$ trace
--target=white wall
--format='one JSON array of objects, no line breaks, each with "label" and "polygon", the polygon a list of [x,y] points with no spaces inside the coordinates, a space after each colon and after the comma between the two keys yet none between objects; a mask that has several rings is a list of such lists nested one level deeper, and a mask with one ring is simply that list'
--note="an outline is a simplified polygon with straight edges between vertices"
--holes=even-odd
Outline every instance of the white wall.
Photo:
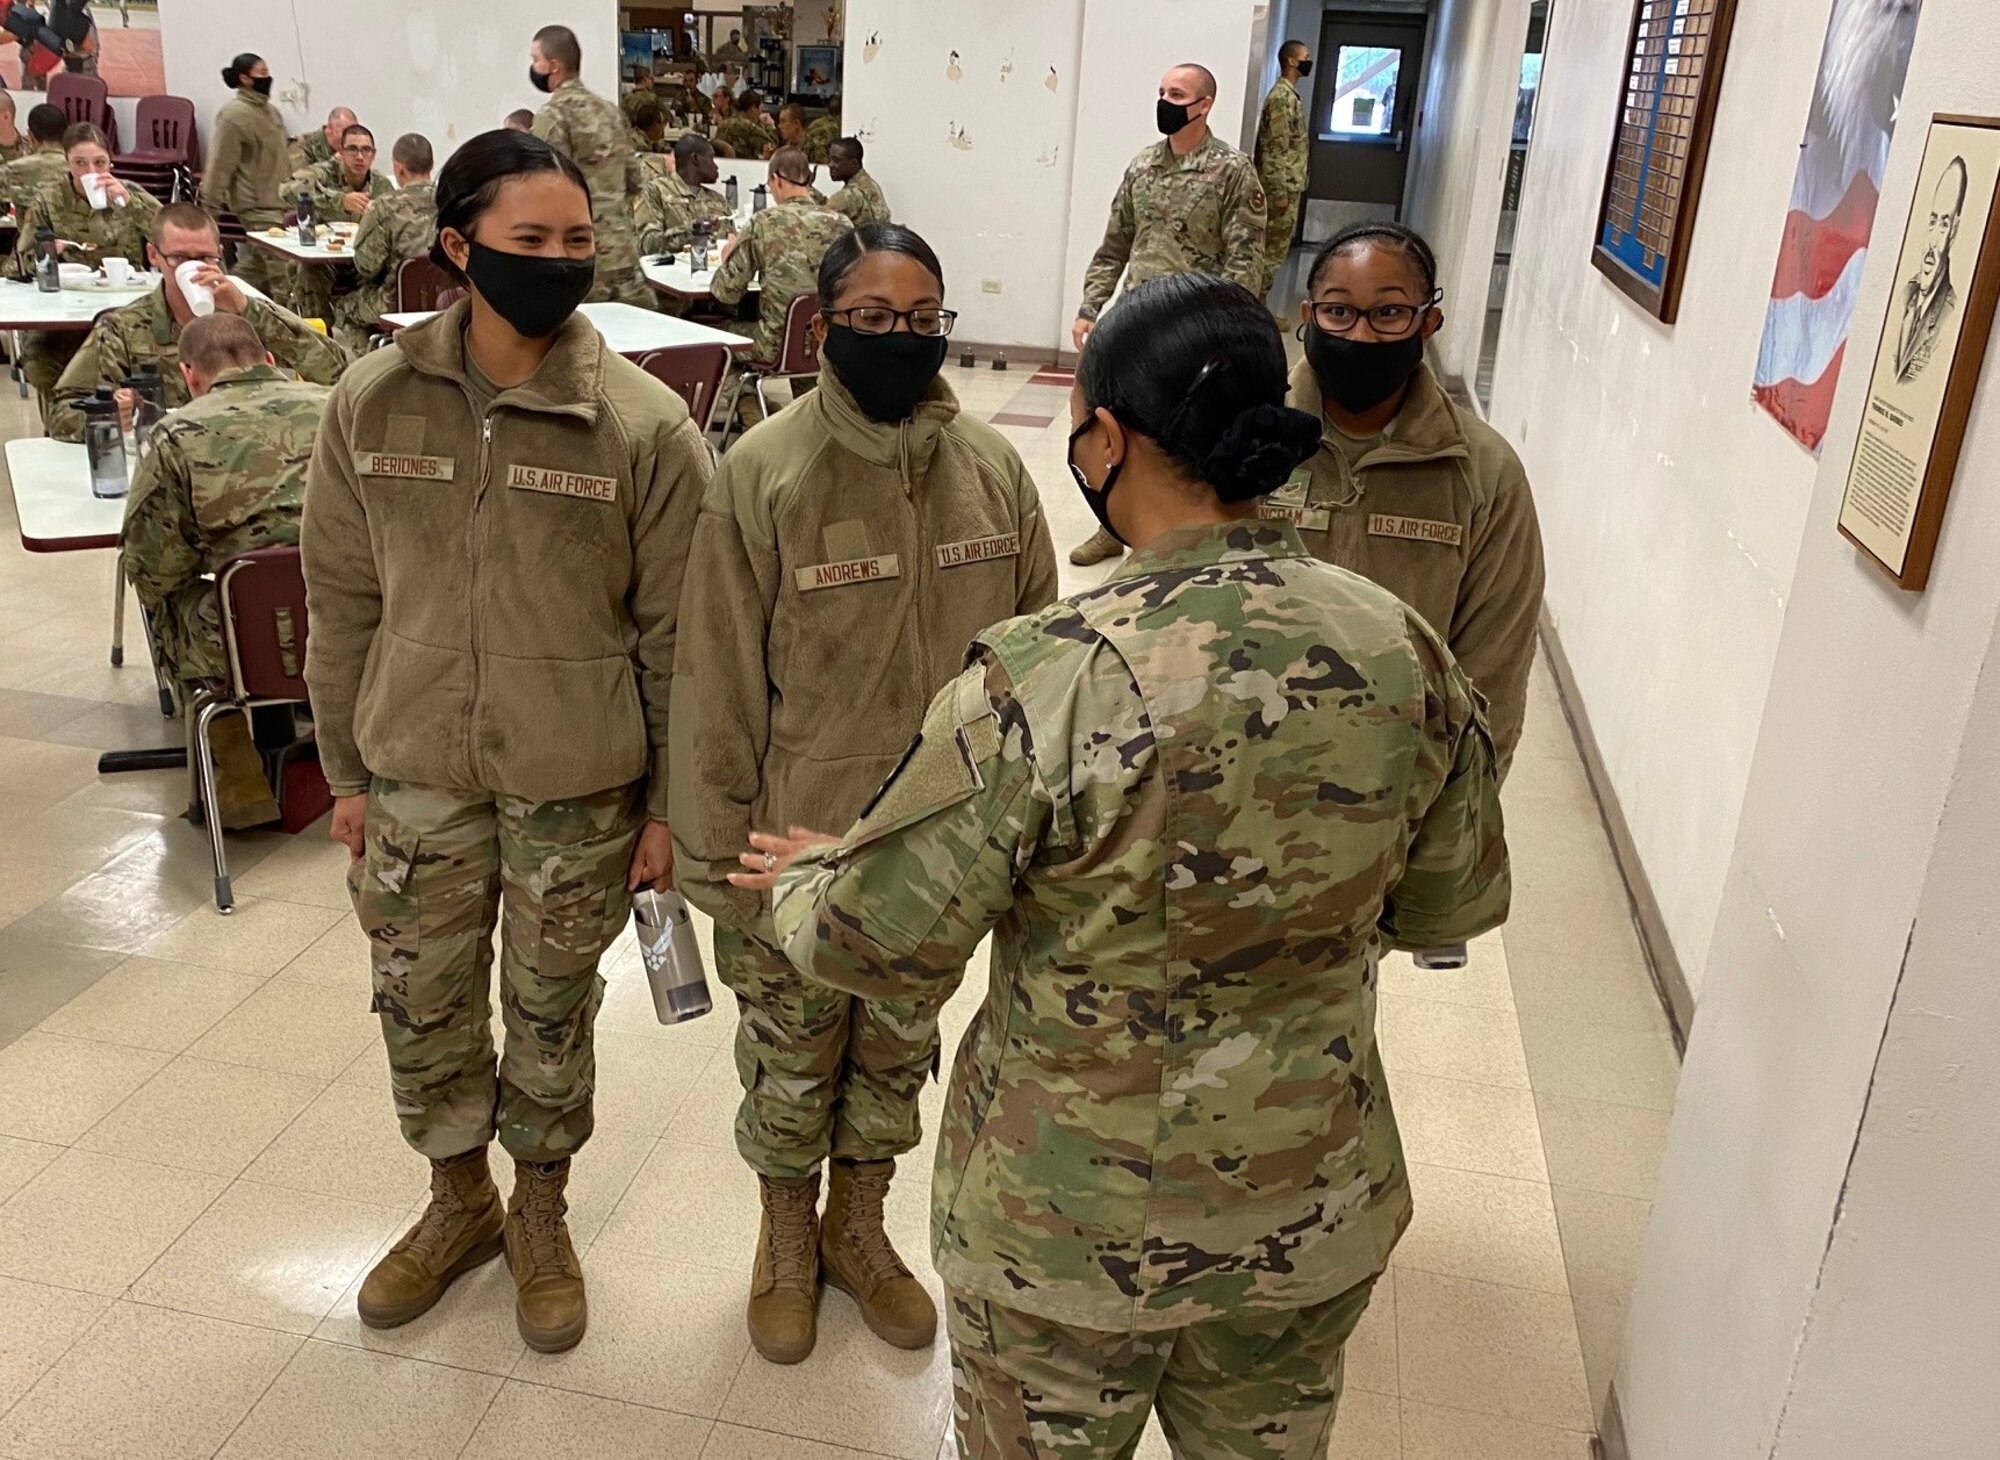
[{"label": "white wall", "polygon": [[[1199,59],[1219,75],[1218,132],[1236,141],[1250,41],[1251,0],[1018,0],[1006,6],[939,5],[933,0],[852,0],[847,9],[843,122],[868,144],[867,168],[882,184],[897,218],[922,232],[940,254],[961,336],[969,341],[1044,349],[1066,348],[1087,259],[1098,243],[1122,167],[1155,132],[1153,119],[1157,77],[1176,60]],[[957,81],[946,75],[952,51],[959,53]]]},{"label": "white wall", "polygon": [[529,44],[535,31],[558,18],[577,32],[584,56],[584,80],[603,94],[616,95],[616,12],[613,0],[592,0],[553,8],[543,0],[220,0],[161,0],[162,43],[168,91],[194,99],[206,139],[214,112],[229,98],[218,73],[236,53],[248,50],[266,57],[291,134],[322,123],[334,105],[347,105],[376,133],[382,171],[396,135],[419,131],[431,141],[440,165],[460,141],[495,127],[511,109],[538,106],[544,97],[527,80]]},{"label": "white wall", "polygon": [[1517,93],[1520,59],[1527,38],[1529,0],[1440,0],[1432,18],[1418,124],[1413,135],[1403,217],[1430,241],[1439,262],[1439,282],[1445,293],[1446,325],[1432,344],[1446,373],[1471,381],[1477,371]]},{"label": "white wall", "polygon": [[[1770,0],[1738,7],[1678,326],[1668,330],[1638,310],[1589,264],[1630,25],[1629,5],[1558,3],[1553,7],[1532,159],[1528,169],[1497,364],[1492,421],[1520,450],[1534,486],[1550,566],[1547,600],[1680,964],[1699,991],[1815,474],[1814,459],[1753,405],[1749,394],[1774,263],[1828,12],[1827,0]],[[1459,323],[1476,340],[1476,300],[1460,296]]]},{"label": "white wall", "polygon": [[[1866,382],[1862,369],[1846,371],[1809,501],[1736,833],[1616,1382],[1633,1460],[1875,1460],[1884,1455],[1962,1457],[1992,1453],[1997,1401],[1989,1378],[2000,1293],[1990,1216],[2000,1201],[2000,1126],[1993,1117],[2000,1021],[1992,963],[2000,722],[2000,352],[1985,369],[1928,592],[1899,592],[1836,535],[1835,520]],[[1926,0],[1877,227],[1901,228],[1931,112],[2000,113],[1989,0]],[[1808,85],[1824,7],[1796,5],[1795,39],[1764,29],[1754,6],[1729,62],[1753,90],[1778,84],[1761,62],[1789,46],[1799,89]],[[1676,704],[1699,685],[1649,641],[1628,646],[1633,663],[1663,681],[1661,691],[1619,699],[1620,681],[1599,664],[1592,707],[1694,720]],[[1871,345],[1890,307],[1894,250],[1875,248],[1864,275],[1854,330]],[[1753,500],[1765,490],[1755,433],[1716,424],[1736,442],[1737,461],[1714,461],[1726,490]],[[1689,601],[1680,654],[1727,646],[1705,605]],[[1730,339],[1728,398],[1739,398],[1756,346],[1753,320]],[[1768,172],[1769,208],[1783,209],[1785,171],[1750,155],[1740,165]],[[1744,238],[1741,271],[1764,281],[1769,250]],[[1709,182],[1731,194],[1735,161]],[[1623,485],[1615,469],[1600,488],[1615,500]],[[1631,610],[1607,599],[1599,610],[1612,618]]]}]

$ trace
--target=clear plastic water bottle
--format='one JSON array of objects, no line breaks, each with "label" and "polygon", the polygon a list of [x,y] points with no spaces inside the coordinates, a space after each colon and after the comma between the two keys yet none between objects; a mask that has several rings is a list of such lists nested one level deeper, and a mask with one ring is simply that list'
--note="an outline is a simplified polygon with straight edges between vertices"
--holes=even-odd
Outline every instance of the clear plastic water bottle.
[{"label": "clear plastic water bottle", "polygon": [[632,896],[635,931],[659,1023],[672,1025],[705,1015],[713,1008],[703,963],[686,904],[678,892],[659,892],[647,886]]}]

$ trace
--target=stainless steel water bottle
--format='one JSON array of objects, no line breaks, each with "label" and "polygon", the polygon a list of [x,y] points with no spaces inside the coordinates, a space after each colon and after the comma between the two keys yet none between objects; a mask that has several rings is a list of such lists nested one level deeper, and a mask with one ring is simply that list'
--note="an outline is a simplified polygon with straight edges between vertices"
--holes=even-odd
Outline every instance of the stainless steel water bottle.
[{"label": "stainless steel water bottle", "polygon": [[686,903],[677,892],[658,892],[648,886],[632,896],[635,931],[659,1023],[676,1024],[708,1013],[713,1008],[702,959]]}]

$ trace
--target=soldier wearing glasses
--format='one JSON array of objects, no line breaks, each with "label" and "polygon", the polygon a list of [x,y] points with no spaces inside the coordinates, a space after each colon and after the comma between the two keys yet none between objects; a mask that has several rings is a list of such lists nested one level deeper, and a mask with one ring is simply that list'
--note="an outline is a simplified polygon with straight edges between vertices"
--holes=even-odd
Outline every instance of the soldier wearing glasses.
[{"label": "soldier wearing glasses", "polygon": [[1305,358],[1292,372],[1288,404],[1321,416],[1321,449],[1263,506],[1263,515],[1292,522],[1315,555],[1383,585],[1413,607],[1439,632],[1491,707],[1491,728],[1503,774],[1520,736],[1544,579],[1542,545],[1528,480],[1512,448],[1484,422],[1453,404],[1424,360],[1424,343],[1443,325],[1433,252],[1417,233],[1400,225],[1375,221],[1349,228],[1323,246],[1314,260],[1301,313]]},{"label": "soldier wearing glasses", "polygon": [[[1055,599],[1057,566],[1035,485],[1020,457],[997,432],[964,412],[940,372],[953,322],[935,252],[907,227],[874,222],[831,240],[818,267],[820,387],[751,432],[723,458],[695,528],[679,628],[669,780],[677,878],[684,894],[716,919],[715,962],[742,1007],[735,1056],[745,1095],[734,1127],[740,1153],[758,1175],[764,1208],[747,1311],[752,1342],[767,1361],[796,1363],[812,1351],[821,1279],[852,1294],[872,1331],[899,1348],[928,1347],[935,1334],[936,1310],[883,1231],[883,1205],[897,1158],[919,1143],[918,1095],[938,1056],[937,998],[866,1003],[803,977],[777,948],[767,896],[728,884],[752,829],[850,824],[904,756],[933,696],[960,671],[972,636]],[[817,1211],[822,1169],[831,1158],[825,1219]]]}]

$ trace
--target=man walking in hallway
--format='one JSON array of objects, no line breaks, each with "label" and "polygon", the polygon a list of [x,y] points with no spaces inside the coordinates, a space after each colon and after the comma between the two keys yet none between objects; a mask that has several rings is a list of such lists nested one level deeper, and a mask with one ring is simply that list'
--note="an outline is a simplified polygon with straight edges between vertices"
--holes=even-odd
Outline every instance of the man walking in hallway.
[{"label": "man walking in hallway", "polygon": [[[1079,352],[1122,280],[1127,290],[1164,275],[1195,272],[1216,273],[1258,294],[1264,281],[1265,193],[1250,158],[1211,133],[1209,122],[1218,89],[1213,73],[1199,64],[1185,63],[1167,70],[1159,85],[1155,120],[1164,140],[1143,150],[1128,166],[1113,200],[1106,233],[1085,274],[1084,295],[1072,333],[1073,346]],[[1090,566],[1117,556],[1123,548],[1108,531],[1101,530],[1069,555],[1073,566]]]},{"label": "man walking in hallway", "polygon": [[1280,72],[1264,102],[1255,147],[1255,165],[1266,197],[1267,215],[1265,242],[1263,292],[1268,294],[1289,253],[1308,177],[1310,142],[1298,83],[1310,75],[1313,63],[1305,43],[1294,40],[1286,42],[1279,50]]}]

